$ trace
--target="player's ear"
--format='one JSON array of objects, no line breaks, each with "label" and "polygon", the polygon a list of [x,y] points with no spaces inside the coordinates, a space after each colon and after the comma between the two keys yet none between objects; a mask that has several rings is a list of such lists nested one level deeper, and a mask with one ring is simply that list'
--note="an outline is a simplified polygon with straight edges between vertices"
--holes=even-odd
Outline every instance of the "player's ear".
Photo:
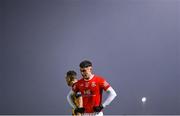
[{"label": "player's ear", "polygon": [[90,71],[92,72],[92,67],[90,67]]}]

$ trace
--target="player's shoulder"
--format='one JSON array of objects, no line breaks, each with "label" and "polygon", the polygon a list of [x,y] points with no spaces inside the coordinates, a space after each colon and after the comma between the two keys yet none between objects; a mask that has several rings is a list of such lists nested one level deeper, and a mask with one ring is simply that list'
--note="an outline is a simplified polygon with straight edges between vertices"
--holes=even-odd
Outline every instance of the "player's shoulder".
[{"label": "player's shoulder", "polygon": [[85,80],[82,78],[77,81],[80,83],[84,81]]},{"label": "player's shoulder", "polygon": [[79,80],[75,83],[74,83],[72,87],[74,91],[75,89],[76,91],[77,87],[78,89],[81,84],[83,80],[84,79],[81,79]]},{"label": "player's shoulder", "polygon": [[105,78],[99,75],[94,75],[95,79],[99,81],[104,81],[105,79]]},{"label": "player's shoulder", "polygon": [[79,85],[81,83],[83,83],[84,79],[82,78],[75,83],[77,85]]}]

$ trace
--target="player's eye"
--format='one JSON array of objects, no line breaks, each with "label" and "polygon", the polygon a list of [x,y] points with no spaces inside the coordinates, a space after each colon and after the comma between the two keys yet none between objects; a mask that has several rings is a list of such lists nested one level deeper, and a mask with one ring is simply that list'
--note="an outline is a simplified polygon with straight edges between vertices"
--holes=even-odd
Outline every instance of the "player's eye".
[{"label": "player's eye", "polygon": [[85,72],[87,70],[80,70],[81,72]]}]

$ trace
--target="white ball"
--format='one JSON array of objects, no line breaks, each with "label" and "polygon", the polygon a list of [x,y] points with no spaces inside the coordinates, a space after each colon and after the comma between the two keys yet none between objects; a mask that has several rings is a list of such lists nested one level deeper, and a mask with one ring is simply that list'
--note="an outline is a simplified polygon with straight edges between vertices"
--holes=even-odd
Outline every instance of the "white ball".
[{"label": "white ball", "polygon": [[144,103],[148,100],[147,99],[146,97],[142,97],[141,101]]}]

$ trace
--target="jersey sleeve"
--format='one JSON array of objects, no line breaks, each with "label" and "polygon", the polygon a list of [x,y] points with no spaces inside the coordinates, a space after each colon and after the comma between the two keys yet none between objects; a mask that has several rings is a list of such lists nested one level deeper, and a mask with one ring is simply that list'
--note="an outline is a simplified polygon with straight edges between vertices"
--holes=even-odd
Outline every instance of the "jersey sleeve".
[{"label": "jersey sleeve", "polygon": [[110,86],[110,85],[105,79],[101,78],[99,81],[100,85],[101,88],[106,91]]}]

